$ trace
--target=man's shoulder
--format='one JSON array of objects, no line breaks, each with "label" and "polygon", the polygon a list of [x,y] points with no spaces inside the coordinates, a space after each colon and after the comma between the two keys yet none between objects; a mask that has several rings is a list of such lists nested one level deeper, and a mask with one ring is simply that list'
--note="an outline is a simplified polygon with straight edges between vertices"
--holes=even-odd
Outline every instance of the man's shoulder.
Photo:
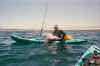
[{"label": "man's shoulder", "polygon": [[61,32],[65,32],[63,30],[59,30]]}]

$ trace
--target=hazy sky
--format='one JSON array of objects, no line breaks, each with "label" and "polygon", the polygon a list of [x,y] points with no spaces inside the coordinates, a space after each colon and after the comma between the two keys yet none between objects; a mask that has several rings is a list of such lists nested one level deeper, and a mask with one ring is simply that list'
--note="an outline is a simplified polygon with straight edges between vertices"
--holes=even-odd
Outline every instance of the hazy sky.
[{"label": "hazy sky", "polygon": [[[56,25],[54,24],[69,26],[100,26],[100,0],[48,0],[48,10],[46,20],[46,24],[49,25]],[[40,28],[40,24],[41,25],[44,13],[45,4],[47,0],[0,0],[0,27],[16,27],[33,28],[38,28],[36,27]]]}]

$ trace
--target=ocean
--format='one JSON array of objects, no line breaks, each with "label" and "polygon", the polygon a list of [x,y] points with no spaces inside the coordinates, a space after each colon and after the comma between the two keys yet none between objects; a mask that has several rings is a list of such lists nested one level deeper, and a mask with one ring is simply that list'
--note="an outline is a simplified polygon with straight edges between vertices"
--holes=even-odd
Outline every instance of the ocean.
[{"label": "ocean", "polygon": [[27,31],[23,30],[25,31],[0,31],[0,66],[74,66],[77,61],[84,52],[92,45],[98,45],[96,46],[100,47],[100,30],[65,30],[65,31],[67,34],[72,36],[77,39],[84,39],[88,40],[87,42],[77,45],[74,44],[70,45],[71,47],[66,49],[64,52],[60,52],[55,54],[51,53],[54,51],[49,49],[48,48],[45,44],[33,44],[33,43],[31,44],[17,43],[13,41],[10,37],[10,36],[12,33],[25,34],[30,34],[34,36],[32,37],[39,37],[39,31]]}]

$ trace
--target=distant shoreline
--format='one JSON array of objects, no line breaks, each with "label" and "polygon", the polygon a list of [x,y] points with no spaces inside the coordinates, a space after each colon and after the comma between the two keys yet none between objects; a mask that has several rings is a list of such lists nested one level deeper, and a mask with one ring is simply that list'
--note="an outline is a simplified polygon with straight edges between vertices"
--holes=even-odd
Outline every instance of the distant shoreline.
[{"label": "distant shoreline", "polygon": [[[78,26],[72,26],[74,27],[70,26],[59,26],[60,29],[67,30],[100,30],[100,26],[80,26],[82,27]],[[24,31],[30,30],[28,31],[32,30],[36,30],[36,31],[41,29],[41,27],[35,28],[37,27],[29,27],[31,28],[27,27],[28,28],[20,27],[0,27],[0,31],[6,31],[4,30],[11,31],[22,31],[26,30]],[[44,29],[45,30],[53,30],[53,26],[47,26],[49,27],[45,26]]]},{"label": "distant shoreline", "polygon": [[[39,29],[35,30],[37,29],[0,29],[0,31],[41,31]],[[100,30],[100,29],[62,29],[65,30],[73,31],[77,31],[84,30],[82,31],[87,30],[91,30],[89,31],[94,30]],[[53,31],[51,30],[43,30],[46,31]]]}]

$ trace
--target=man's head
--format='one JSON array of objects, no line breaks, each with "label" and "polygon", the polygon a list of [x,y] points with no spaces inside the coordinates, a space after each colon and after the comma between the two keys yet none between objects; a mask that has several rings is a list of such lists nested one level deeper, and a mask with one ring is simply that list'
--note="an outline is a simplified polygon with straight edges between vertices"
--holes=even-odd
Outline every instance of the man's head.
[{"label": "man's head", "polygon": [[55,24],[54,29],[54,30],[58,30],[59,29],[57,24],[56,26]]}]

